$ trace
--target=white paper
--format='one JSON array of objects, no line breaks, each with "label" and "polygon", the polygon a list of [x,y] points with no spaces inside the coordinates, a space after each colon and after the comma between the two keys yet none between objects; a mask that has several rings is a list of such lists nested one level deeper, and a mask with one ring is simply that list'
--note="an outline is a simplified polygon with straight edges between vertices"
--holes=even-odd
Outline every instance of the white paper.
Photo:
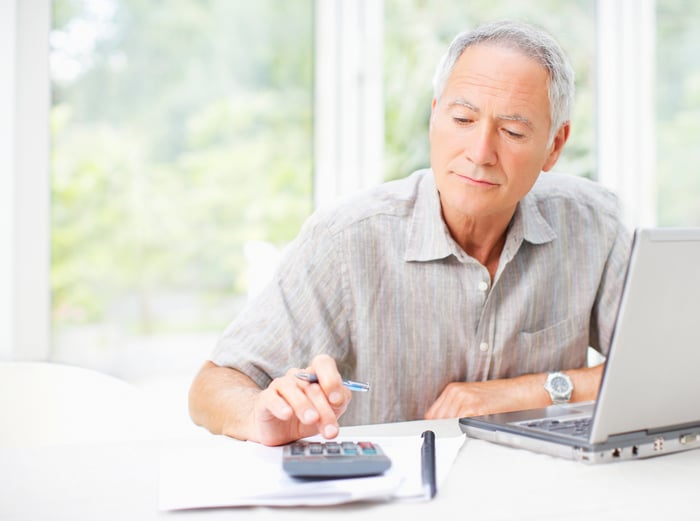
[{"label": "white paper", "polygon": [[[276,506],[327,505],[358,501],[397,499],[402,500],[425,499],[421,479],[420,436],[392,437],[372,436],[370,440],[379,444],[392,461],[392,467],[381,476],[346,479],[307,481],[290,478],[282,469],[282,448],[212,436],[211,443],[190,447],[175,446],[163,449],[161,455],[159,490],[159,508],[165,510],[259,505]],[[457,454],[465,439],[464,435],[455,437],[436,438],[436,468],[438,487],[444,482]],[[342,440],[360,441],[355,437],[337,439]]]},{"label": "white paper", "polygon": [[[420,436],[384,438],[375,436],[371,439],[384,448],[386,452],[392,460],[392,469],[403,477],[402,482],[393,497],[399,499],[426,499],[422,481],[421,458],[421,448],[423,440]],[[437,491],[445,481],[461,447],[466,439],[465,435],[449,437],[436,437],[435,444]]]}]

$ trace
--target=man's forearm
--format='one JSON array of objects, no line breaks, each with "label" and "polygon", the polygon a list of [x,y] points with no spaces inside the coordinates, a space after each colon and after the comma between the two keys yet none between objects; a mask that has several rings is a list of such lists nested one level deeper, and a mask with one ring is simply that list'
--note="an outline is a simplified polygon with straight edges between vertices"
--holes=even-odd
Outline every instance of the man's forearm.
[{"label": "man's forearm", "polygon": [[[453,382],[447,385],[438,398],[425,413],[425,419],[431,419],[481,415],[545,407],[552,404],[551,398],[544,387],[547,376],[546,372],[510,378],[472,382]],[[574,387],[571,401],[584,401],[593,400],[597,397],[603,366],[563,371],[572,379]]]},{"label": "man's forearm", "polygon": [[[595,400],[597,396],[603,371],[604,363],[595,367],[567,370],[561,371],[568,375],[572,381],[574,389],[570,401],[575,402]],[[552,404],[551,399],[544,386],[547,377],[547,373],[519,376],[515,379],[520,381],[523,401],[528,404],[528,408],[544,407]]]},{"label": "man's forearm", "polygon": [[598,365],[590,368],[586,368],[569,371],[565,371],[572,379],[574,386],[574,390],[571,401],[579,402],[580,401],[588,401],[597,399],[605,363]]},{"label": "man's forearm", "polygon": [[193,381],[189,394],[189,409],[192,420],[197,424],[206,428],[215,434],[223,434],[244,440],[255,438],[253,404],[260,390],[252,380],[243,374],[233,369],[218,366],[211,362],[206,362]]}]

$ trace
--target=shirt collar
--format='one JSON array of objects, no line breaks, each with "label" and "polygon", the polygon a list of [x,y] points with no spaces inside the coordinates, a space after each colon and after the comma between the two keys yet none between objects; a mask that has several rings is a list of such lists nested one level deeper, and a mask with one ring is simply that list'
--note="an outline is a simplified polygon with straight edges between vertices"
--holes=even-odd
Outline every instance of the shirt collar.
[{"label": "shirt collar", "polygon": [[509,226],[506,242],[500,258],[498,272],[500,273],[505,267],[514,257],[524,241],[534,245],[539,245],[549,243],[556,238],[556,234],[552,227],[543,216],[539,209],[536,196],[530,190],[519,203]]},{"label": "shirt collar", "polygon": [[458,247],[450,235],[442,216],[440,201],[432,170],[424,170],[418,183],[417,192],[412,218],[408,229],[407,246],[405,254],[405,261],[427,261],[445,258],[456,253]]},{"label": "shirt collar", "polygon": [[[465,256],[464,252],[452,238],[443,219],[439,197],[432,170],[425,170],[418,183],[417,194],[410,225],[408,229],[407,246],[405,254],[405,261],[426,261],[442,259],[452,255],[461,260]],[[535,195],[530,192],[519,202],[509,228],[501,264],[505,264],[512,259],[524,240],[533,244],[544,244],[556,238],[556,234],[539,210]]]},{"label": "shirt collar", "polygon": [[547,221],[540,211],[537,202],[537,197],[531,190],[520,202],[512,219],[509,233],[520,237],[530,243],[535,244],[543,244],[551,241],[556,238],[556,234],[553,228]]}]

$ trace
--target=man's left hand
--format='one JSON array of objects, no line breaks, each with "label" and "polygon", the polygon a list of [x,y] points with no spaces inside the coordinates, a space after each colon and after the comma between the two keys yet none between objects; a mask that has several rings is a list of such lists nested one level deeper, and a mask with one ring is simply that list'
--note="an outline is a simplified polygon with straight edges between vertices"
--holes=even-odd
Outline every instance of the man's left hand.
[{"label": "man's left hand", "polygon": [[[447,385],[436,401],[432,405],[425,414],[425,419],[451,418],[489,414],[505,412],[539,406],[530,404],[533,400],[526,400],[523,394],[522,383],[514,379],[501,379],[481,382],[453,382]],[[546,406],[546,393],[542,391],[542,401],[541,406]]]}]

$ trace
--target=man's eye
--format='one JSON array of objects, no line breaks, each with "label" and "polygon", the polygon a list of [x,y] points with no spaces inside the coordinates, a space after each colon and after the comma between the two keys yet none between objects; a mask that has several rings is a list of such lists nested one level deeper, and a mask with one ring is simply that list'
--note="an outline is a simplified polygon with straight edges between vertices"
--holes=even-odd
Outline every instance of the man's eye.
[{"label": "man's eye", "polygon": [[524,134],[507,129],[504,129],[507,135],[515,139],[521,139],[525,137]]},{"label": "man's eye", "polygon": [[462,125],[470,123],[472,120],[468,118],[457,117],[453,117],[453,121],[454,121],[458,124]]}]

